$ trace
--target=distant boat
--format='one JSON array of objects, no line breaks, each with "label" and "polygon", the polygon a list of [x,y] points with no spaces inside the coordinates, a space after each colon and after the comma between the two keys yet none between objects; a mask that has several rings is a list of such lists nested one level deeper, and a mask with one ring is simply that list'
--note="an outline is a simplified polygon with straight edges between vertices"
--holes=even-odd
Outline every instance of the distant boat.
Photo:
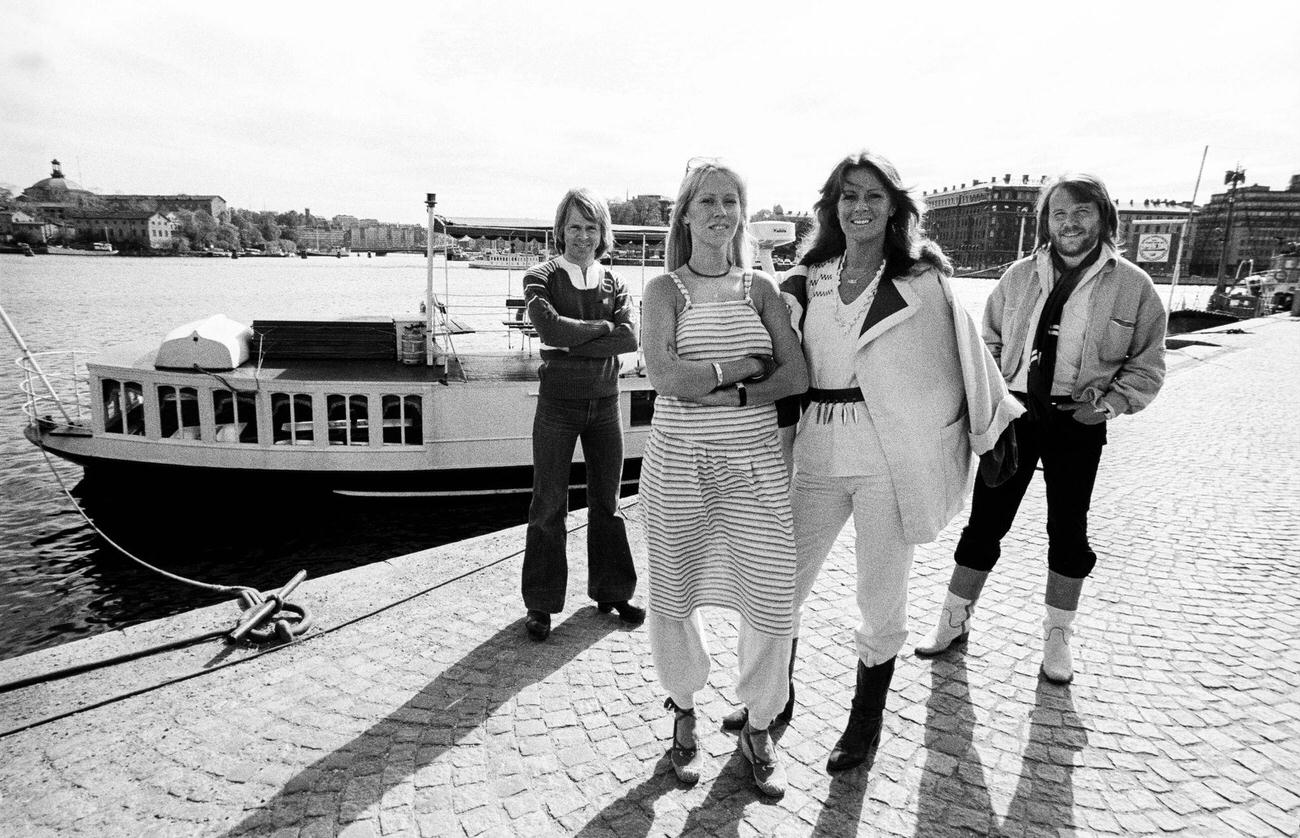
[{"label": "distant boat", "polygon": [[[1208,310],[1241,319],[1258,317],[1274,312],[1292,310],[1295,291],[1300,284],[1300,247],[1293,243],[1273,255],[1270,268],[1260,273],[1253,273],[1254,259],[1249,259],[1240,264],[1232,286],[1220,284],[1210,298]],[[1248,275],[1242,277],[1243,269]]]},{"label": "distant boat", "polygon": [[57,245],[48,245],[47,255],[97,256],[113,256],[119,253],[109,242],[101,241],[92,244],[90,249],[81,249]]},{"label": "distant boat", "polygon": [[536,254],[528,253],[496,252],[486,252],[470,260],[468,267],[480,269],[509,270],[526,270],[539,263],[540,259]]}]

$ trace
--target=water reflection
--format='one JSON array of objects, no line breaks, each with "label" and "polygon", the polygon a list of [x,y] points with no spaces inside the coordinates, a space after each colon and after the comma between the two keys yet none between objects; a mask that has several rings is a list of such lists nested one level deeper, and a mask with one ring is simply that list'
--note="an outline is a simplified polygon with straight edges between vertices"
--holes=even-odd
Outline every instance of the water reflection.
[{"label": "water reflection", "polygon": [[[144,492],[139,485],[117,485],[83,479],[72,493],[103,533],[131,553],[167,572],[213,584],[252,586],[264,590],[280,587],[300,568],[314,578],[522,523],[527,519],[527,494],[491,499],[421,499],[401,500],[349,498],[306,490],[252,493],[247,487],[200,493]],[[229,594],[206,591],[171,580],[131,561],[93,531],[66,502],[60,510],[45,510],[46,521],[36,538],[7,545],[3,573],[7,590],[0,622],[0,657],[9,657],[108,629],[114,629],[233,599]]]}]

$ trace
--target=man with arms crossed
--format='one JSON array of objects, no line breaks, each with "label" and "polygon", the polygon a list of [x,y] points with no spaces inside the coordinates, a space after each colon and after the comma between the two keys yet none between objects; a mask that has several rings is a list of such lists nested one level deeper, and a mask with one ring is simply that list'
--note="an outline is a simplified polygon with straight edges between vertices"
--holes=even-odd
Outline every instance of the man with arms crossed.
[{"label": "man with arms crossed", "polygon": [[618,391],[619,355],[637,350],[632,304],[621,278],[597,261],[613,244],[610,213],[604,200],[585,189],[569,190],[557,208],[554,229],[556,244],[562,255],[530,269],[523,280],[527,311],[542,343],[539,394],[533,429],[534,479],[521,584],[527,614],[524,627],[534,640],[544,641],[551,631],[551,614],[562,611],[567,588],[566,525],[570,470],[576,440],[581,439],[586,473],[588,509],[588,592],[603,613],[616,610],[624,623],[641,624],[645,610],[629,603],[638,582],[618,502],[623,462],[623,434]]}]

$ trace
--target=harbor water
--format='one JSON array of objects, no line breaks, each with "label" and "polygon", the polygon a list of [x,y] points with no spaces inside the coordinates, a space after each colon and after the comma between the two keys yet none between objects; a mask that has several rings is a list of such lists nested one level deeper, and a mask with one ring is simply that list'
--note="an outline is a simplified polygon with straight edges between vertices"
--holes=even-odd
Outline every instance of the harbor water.
[{"label": "harbor water", "polygon": [[[490,501],[259,498],[254,502],[236,492],[214,497],[192,491],[192,487],[87,486],[79,467],[46,457],[24,438],[20,371],[12,363],[0,363],[0,659],[228,599],[169,581],[130,562],[86,525],[62,491],[53,470],[107,535],[139,557],[175,573],[213,583],[277,588],[302,568],[313,578],[526,521],[526,496]],[[239,321],[374,315],[416,316],[426,285],[426,262],[418,255],[393,254],[383,257],[309,258],[85,258],[0,256],[0,301],[33,352],[74,349],[91,351],[136,340],[158,341],[176,326],[220,313]],[[521,295],[521,272],[470,270],[465,264],[438,260],[434,270],[435,288],[455,319],[476,331],[453,338],[458,351],[506,350],[505,298]],[[957,298],[978,319],[995,280],[955,279]],[[636,297],[655,269],[618,268]],[[1200,307],[1207,289],[1178,289],[1172,307]],[[21,352],[5,335],[0,358],[17,358]]]}]

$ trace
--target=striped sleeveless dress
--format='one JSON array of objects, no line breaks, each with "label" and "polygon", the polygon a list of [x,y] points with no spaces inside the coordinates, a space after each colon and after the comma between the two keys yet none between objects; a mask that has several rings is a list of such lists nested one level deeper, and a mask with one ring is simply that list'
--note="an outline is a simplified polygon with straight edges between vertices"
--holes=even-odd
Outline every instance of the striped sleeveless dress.
[{"label": "striped sleeveless dress", "polygon": [[[659,616],[682,621],[703,605],[734,609],[757,632],[780,636],[792,635],[795,559],[788,477],[779,444],[775,405],[706,406],[662,395],[656,401],[651,431],[644,450],[639,493],[645,512],[650,582],[649,609]],[[677,353],[682,359],[713,362],[734,360],[752,354],[772,354],[771,339],[750,298],[752,275],[744,275],[744,299],[693,304],[684,283],[674,274],[670,274],[686,301],[676,326]]]}]

